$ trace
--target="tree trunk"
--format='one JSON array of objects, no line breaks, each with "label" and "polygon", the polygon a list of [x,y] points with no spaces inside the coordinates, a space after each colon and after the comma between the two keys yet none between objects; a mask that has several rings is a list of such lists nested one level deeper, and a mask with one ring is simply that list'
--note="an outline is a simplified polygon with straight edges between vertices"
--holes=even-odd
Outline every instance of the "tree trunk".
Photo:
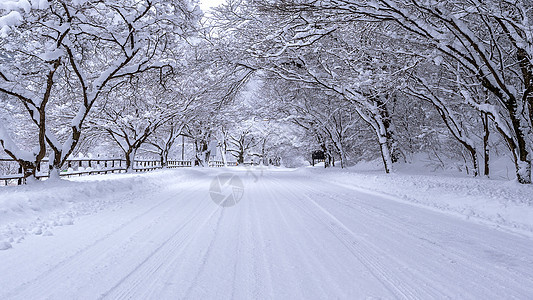
[{"label": "tree trunk", "polygon": [[528,160],[519,159],[516,164],[516,169],[517,179],[519,183],[526,184],[531,184],[531,162]]},{"label": "tree trunk", "polygon": [[[391,163],[395,163],[399,161],[403,154],[398,147],[395,136],[395,132],[393,124],[392,125],[390,114],[387,107],[385,103],[379,99],[375,99],[379,109],[379,118],[381,125],[379,125],[383,127],[383,135],[386,137],[387,141],[386,141]],[[392,164],[390,166],[392,169]]]},{"label": "tree trunk", "polygon": [[526,120],[521,120],[520,116],[517,116],[517,104],[514,99],[510,99],[507,108],[508,108],[514,132],[515,132],[517,144],[516,151],[516,174],[518,182],[524,184],[531,184],[531,160],[529,154],[528,145],[526,141],[526,134],[525,130],[530,126],[522,126],[522,121],[525,123]]},{"label": "tree trunk", "polygon": [[388,128],[382,118],[378,115],[372,117],[375,123],[374,127],[378,140],[380,147],[381,154],[384,165],[385,171],[387,174],[391,172],[393,167],[393,163],[394,161],[391,154],[391,148],[392,143],[390,140],[390,136],[388,132],[387,133]]},{"label": "tree trunk", "polygon": [[205,166],[209,166],[209,163],[211,154],[212,153],[208,150],[204,152],[204,164]]},{"label": "tree trunk", "polygon": [[160,155],[161,165],[162,168],[166,168],[168,165],[168,160],[169,150],[167,149],[163,149]]},{"label": "tree trunk", "polygon": [[35,163],[23,161],[19,161],[20,166],[21,165],[23,172],[23,177],[24,177],[23,181],[26,183],[32,183],[37,181],[37,168]]},{"label": "tree trunk", "polygon": [[136,151],[138,149],[130,148],[125,152],[126,166],[126,172],[129,173],[133,171],[134,171],[134,166]]},{"label": "tree trunk", "polygon": [[475,177],[479,176],[479,167],[478,162],[476,149],[470,145],[465,143],[466,144],[463,144],[469,153],[471,157],[473,165],[473,176]]},{"label": "tree trunk", "polygon": [[60,178],[60,169],[54,167],[49,170],[49,179],[52,180],[59,180]]},{"label": "tree trunk", "polygon": [[484,132],[483,138],[484,164],[484,176],[489,177],[490,173],[490,166],[489,164],[490,160],[489,139],[490,136],[489,123],[488,115],[486,113],[482,113],[482,117]]},{"label": "tree trunk", "polygon": [[221,151],[221,155],[223,162],[224,166],[226,167],[228,166],[227,163],[226,150],[224,144],[225,143],[223,143]]},{"label": "tree trunk", "polygon": [[239,165],[244,163],[244,152],[242,151],[241,150],[238,154],[237,160],[237,164],[239,164]]},{"label": "tree trunk", "polygon": [[209,159],[208,155],[206,160],[206,154],[208,147],[207,143],[203,141],[197,142],[199,141],[195,141],[195,148],[196,152],[195,157],[195,165],[198,166],[205,166],[207,162],[208,164],[208,157]]},{"label": "tree trunk", "polygon": [[53,159],[50,160],[48,166],[49,178],[55,180],[59,179],[60,177],[60,170],[62,169],[63,165],[61,161],[62,155],[62,151],[58,151],[54,150],[57,148],[53,148],[54,154]]},{"label": "tree trunk", "polygon": [[380,142],[379,142],[381,153],[382,158],[384,165],[385,171],[388,175],[392,170],[392,166],[393,162],[391,156],[390,150],[386,138],[381,139],[383,138],[380,137]]}]

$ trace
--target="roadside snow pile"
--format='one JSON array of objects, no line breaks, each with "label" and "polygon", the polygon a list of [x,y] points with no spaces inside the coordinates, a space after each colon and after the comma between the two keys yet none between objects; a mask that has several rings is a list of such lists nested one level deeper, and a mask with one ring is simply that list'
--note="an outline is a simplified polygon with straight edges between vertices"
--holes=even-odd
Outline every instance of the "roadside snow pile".
[{"label": "roadside snow pile", "polygon": [[517,232],[533,235],[533,186],[520,184],[514,181],[467,177],[460,174],[453,176],[446,174],[404,174],[400,171],[394,174],[385,174],[381,171],[359,171],[356,167],[346,170],[311,170],[315,175],[319,175],[323,180],[346,187],[356,188],[381,194],[391,199],[408,202],[453,214],[463,216],[468,219],[486,222]]},{"label": "roadside snow pile", "polygon": [[48,236],[53,235],[53,227],[72,225],[77,217],[95,213],[107,208],[118,208],[131,199],[133,194],[150,193],[179,180],[183,181],[189,172],[179,172],[169,170],[148,173],[140,175],[136,174],[118,174],[87,176],[75,178],[69,181],[65,180],[38,182],[32,185],[5,187],[0,187],[0,250],[5,250],[11,248],[12,244],[21,242],[28,235],[35,235]]}]

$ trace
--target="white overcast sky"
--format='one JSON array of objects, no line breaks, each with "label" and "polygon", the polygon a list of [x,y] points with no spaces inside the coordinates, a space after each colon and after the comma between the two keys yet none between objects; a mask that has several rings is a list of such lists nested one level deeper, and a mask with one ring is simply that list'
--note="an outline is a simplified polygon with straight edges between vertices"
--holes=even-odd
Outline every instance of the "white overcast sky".
[{"label": "white overcast sky", "polygon": [[208,10],[210,7],[214,7],[219,5],[223,3],[225,1],[223,0],[200,0],[200,6],[204,12]]}]

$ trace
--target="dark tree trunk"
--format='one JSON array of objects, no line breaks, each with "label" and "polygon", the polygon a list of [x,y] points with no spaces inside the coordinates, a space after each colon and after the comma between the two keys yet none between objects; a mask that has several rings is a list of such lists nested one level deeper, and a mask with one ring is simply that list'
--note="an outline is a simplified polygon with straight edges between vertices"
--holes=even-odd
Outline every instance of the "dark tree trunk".
[{"label": "dark tree trunk", "polygon": [[243,164],[244,162],[244,153],[243,151],[239,151],[237,158],[237,164]]},{"label": "dark tree trunk", "polygon": [[168,166],[168,160],[169,150],[167,149],[165,149],[161,151],[160,155],[160,159],[161,167],[164,168]]},{"label": "dark tree trunk", "polygon": [[392,123],[389,111],[385,103],[380,99],[376,99],[376,103],[378,104],[380,114],[383,124],[385,128],[385,136],[387,140],[387,147],[389,150],[392,163],[398,162],[403,156],[403,154],[398,147],[396,139],[396,135]]},{"label": "dark tree trunk", "polygon": [[133,165],[135,157],[136,149],[135,149],[131,147],[125,152],[126,172],[130,172],[134,170],[134,165]]},{"label": "dark tree trunk", "polygon": [[516,137],[517,144],[516,151],[516,160],[515,164],[516,168],[516,174],[518,182],[524,184],[531,184],[531,161],[529,157],[529,152],[527,148],[526,136],[525,129],[521,124],[519,117],[517,117],[517,105],[516,100],[510,99],[507,106],[510,115],[511,121]]},{"label": "dark tree trunk", "polygon": [[484,132],[483,139],[484,161],[484,176],[485,176],[489,177],[490,173],[490,164],[489,166],[490,160],[489,139],[490,136],[489,123],[488,115],[486,113],[482,113],[482,117]]}]

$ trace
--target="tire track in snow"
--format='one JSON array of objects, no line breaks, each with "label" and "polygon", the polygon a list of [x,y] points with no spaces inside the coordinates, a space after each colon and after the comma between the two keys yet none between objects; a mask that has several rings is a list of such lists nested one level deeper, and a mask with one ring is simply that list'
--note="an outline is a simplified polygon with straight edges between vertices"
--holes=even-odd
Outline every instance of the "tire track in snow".
[{"label": "tire track in snow", "polygon": [[[283,199],[285,195],[281,189],[273,189],[274,184],[271,184],[269,189],[271,197],[270,201],[272,202],[274,207],[281,218],[286,228],[285,233],[290,235],[292,240],[296,240],[304,235],[300,234],[302,233],[296,234],[293,232],[296,224],[299,232],[304,231],[307,233],[306,238],[313,240],[314,249],[321,249],[322,245],[322,241],[316,238],[316,234],[310,231],[307,223],[300,221],[299,223],[300,218],[296,218],[301,212],[295,209],[291,209],[286,205],[281,206],[279,199]],[[319,274],[321,275],[323,281],[324,282],[316,282],[316,286],[320,289],[324,298],[330,297],[333,293],[334,297],[344,298],[348,297],[342,289],[329,275],[329,271],[319,259],[317,255],[310,255],[307,251],[303,251],[302,247],[297,247],[298,257],[304,260],[309,272]],[[272,183],[276,182],[278,187],[283,186],[274,178],[270,178]],[[325,283],[327,283],[328,288],[332,288],[335,290],[324,290]],[[292,217],[290,223],[287,215]],[[302,293],[300,298],[305,298]],[[287,190],[286,185],[284,190]]]},{"label": "tire track in snow", "polygon": [[[219,214],[217,219],[213,222],[213,218],[207,219],[204,224],[198,225],[194,222],[190,222],[192,226],[196,226],[196,231],[185,245],[176,250],[176,252],[169,255],[164,265],[152,276],[146,276],[148,283],[145,280],[136,291],[126,294],[121,294],[120,298],[125,298],[132,296],[146,298],[164,298],[169,296],[183,298],[200,297],[194,293],[204,292],[206,291],[201,289],[206,282],[204,275],[208,269],[212,272],[219,271],[217,269],[230,261],[225,259],[233,257],[233,254],[223,257],[224,261],[212,261],[213,254],[220,254],[221,249],[231,246],[233,241],[228,239],[234,231],[229,230],[236,221],[227,213],[232,212],[237,208],[241,207],[240,202],[237,206],[225,209],[210,202]],[[181,282],[180,290],[173,290],[166,287],[161,287],[159,291],[155,291],[152,287],[158,281],[167,281],[169,280]],[[223,281],[211,282],[209,292],[216,290],[225,289],[225,286],[220,285]],[[183,259],[187,259],[188,268],[184,269],[180,266],[184,263]],[[107,298],[114,298],[115,293],[111,293]],[[128,282],[123,285],[128,286],[132,284]],[[235,269],[236,261],[231,268]],[[240,232],[242,228],[236,228]],[[190,270],[193,272],[182,272]]]},{"label": "tire track in snow", "polygon": [[134,216],[111,231],[106,233],[105,235],[67,257],[58,262],[36,277],[23,283],[6,294],[1,297],[11,298],[21,294],[28,294],[29,291],[34,290],[40,290],[40,294],[45,294],[43,292],[56,290],[55,285],[57,281],[61,277],[75,269],[77,264],[82,266],[82,256],[86,255],[95,249],[95,248],[102,247],[102,243],[108,240],[113,236],[118,236],[123,237],[123,234],[118,234],[129,226],[140,220],[138,219],[148,218],[152,223],[156,221],[151,217],[149,215],[175,200],[176,196],[175,194],[171,197],[167,197],[141,213]]},{"label": "tire track in snow", "polygon": [[[139,296],[139,288],[145,293],[152,292],[146,285],[146,280],[150,279],[151,284],[154,284],[159,277],[155,273],[163,273],[164,269],[170,268],[180,257],[181,252],[189,245],[194,238],[212,218],[216,213],[221,211],[218,206],[204,218],[201,218],[205,209],[201,209],[190,215],[189,219],[179,225],[177,230],[171,234],[168,238],[153,251],[137,266],[110,289],[102,294],[100,299],[104,299],[108,298],[115,299],[130,299],[134,296]],[[199,225],[194,222],[199,220],[204,220]],[[212,203],[209,201],[207,207],[213,207]],[[185,236],[178,236],[182,231]],[[223,215],[220,212],[219,218]],[[186,228],[190,230],[183,230]]]},{"label": "tire track in snow", "polygon": [[236,250],[236,254],[234,259],[231,289],[231,299],[251,298],[254,293],[253,291],[260,282],[260,278],[255,264],[257,252],[261,250],[257,245],[256,238],[258,234],[254,228],[257,228],[255,224],[257,216],[253,209],[257,205],[256,198],[253,192],[257,192],[257,189],[253,189],[250,193],[250,188],[251,182],[245,181],[247,189],[243,198],[235,208],[240,209],[237,213],[239,221],[236,228],[238,232]]},{"label": "tire track in snow", "polygon": [[[151,216],[152,213],[158,213],[165,205],[177,206],[181,205],[175,201],[177,197],[186,195],[173,194],[172,196],[166,197],[162,200],[143,212],[134,216],[130,219],[112,230],[90,244],[78,250],[73,254],[63,259],[36,277],[23,283],[4,296],[6,298],[14,298],[15,296],[25,298],[21,295],[31,295],[33,291],[39,291],[41,295],[53,293],[58,290],[57,284],[63,282],[63,277],[71,272],[77,269],[87,263],[85,256],[100,257],[99,253],[105,252],[107,250],[107,245],[102,245],[113,237],[119,237],[119,240],[129,236],[122,232],[135,223],[142,219],[147,219],[149,226],[157,223],[158,219]],[[137,232],[134,228],[133,235]],[[194,189],[192,193],[197,192]],[[163,212],[169,211],[164,209]],[[146,226],[140,229],[145,229]],[[202,184],[201,181],[198,185]]]},{"label": "tire track in snow", "polygon": [[[369,203],[363,200],[345,200],[348,198],[354,198],[345,196],[335,197],[321,193],[326,197],[338,204],[344,205],[352,209],[356,209],[351,205],[357,205],[357,209],[362,209],[375,216],[381,217],[380,222],[375,221],[375,218],[368,219],[378,226],[382,224],[404,236],[422,241],[427,245],[426,249],[434,251],[436,246],[454,257],[446,257],[451,260],[465,261],[465,264],[469,264],[468,270],[478,269],[478,275],[487,273],[487,268],[483,267],[482,263],[472,256],[472,252],[467,252],[460,248],[445,247],[445,243],[436,241],[440,235],[446,235],[446,242],[458,240],[463,244],[481,245],[491,251],[505,253],[513,253],[519,245],[506,243],[506,241],[493,236],[492,238],[498,238],[497,243],[487,243],[483,238],[479,238],[479,228],[489,230],[507,237],[508,232],[500,232],[491,227],[486,227],[480,224],[466,221],[447,214],[442,214],[443,219],[438,221],[446,221],[446,227],[432,225],[430,229],[427,224],[431,225],[433,220],[428,220],[421,218],[426,216],[421,216],[417,219],[403,217],[399,213],[391,214],[384,210],[377,207],[375,203]],[[533,283],[533,273],[515,269],[506,269],[509,273],[504,277],[512,277],[516,276],[515,280],[526,278]],[[433,216],[441,214],[423,207],[411,206],[409,203],[405,204],[401,201],[395,201],[384,197],[383,201],[388,202],[395,203],[400,206],[404,206],[409,209],[425,211]],[[365,192],[364,189],[358,187],[351,189],[342,184],[337,185],[345,190],[358,193],[367,196],[371,195],[375,197],[372,191]],[[531,265],[533,268],[533,261],[517,254],[512,258],[519,261],[518,265]],[[521,247],[521,252],[526,252],[531,249],[528,247]],[[408,230],[398,230],[399,223]],[[489,280],[497,280],[500,270],[497,274]],[[450,233],[448,226],[453,228]],[[340,202],[342,198],[346,202]],[[471,225],[466,227],[463,224]],[[494,245],[505,248],[498,248]]]},{"label": "tire track in snow", "polygon": [[[406,244],[396,243],[399,241],[411,240],[412,236],[407,234],[402,230],[398,229],[399,223],[397,222],[375,218],[377,216],[382,216],[382,214],[378,212],[370,210],[361,205],[358,208],[360,212],[364,212],[374,217],[370,218],[365,218],[366,229],[379,228],[380,232],[394,233],[394,240],[387,240],[386,244],[390,245],[391,248],[393,243],[400,247],[394,247],[395,255],[399,257],[398,254],[401,253],[401,248]],[[435,278],[442,277],[444,273],[452,273],[448,276],[454,276],[454,270],[425,268],[424,271],[424,280],[426,283],[422,285],[427,289],[433,289],[435,294],[434,297],[444,297],[444,295],[450,295],[454,293],[430,278]],[[413,248],[424,250],[427,254],[434,256],[435,245],[423,246],[417,243],[409,243],[409,250],[412,256],[413,253],[420,253],[420,251],[413,251]],[[395,259],[395,263],[401,266],[403,270],[407,270],[411,274],[416,274],[414,273],[413,265],[407,263],[400,259]],[[453,258],[448,257],[442,253],[438,253],[447,263],[454,262]],[[326,196],[335,202],[337,198],[330,195],[322,195],[319,193],[316,195]],[[327,214],[332,214],[330,211],[319,205]],[[357,210],[351,206],[346,206],[351,210]],[[419,265],[421,261],[419,260],[415,262]],[[418,273],[416,277],[420,278],[421,277]],[[429,272],[433,276],[427,276]]]},{"label": "tire track in snow", "polygon": [[[485,228],[461,220],[457,221],[446,215],[441,216],[437,213],[403,204],[411,215],[417,214],[413,209],[420,209],[422,214],[415,219],[420,223],[411,224],[410,219],[404,220],[396,214],[388,214],[374,201],[368,203],[363,200],[354,199],[353,190],[342,188],[352,192],[352,196],[348,197],[334,193],[326,196],[323,191],[319,191],[314,187],[307,187],[321,200],[328,198],[339,204],[347,204],[342,201],[358,205],[359,210],[364,210],[363,216],[373,216],[364,220],[370,224],[367,228],[376,231],[373,236],[377,236],[381,233],[387,233],[386,237],[394,237],[389,243],[394,251],[394,257],[411,259],[411,265],[406,265],[402,260],[395,259],[393,262],[413,271],[413,265],[417,268],[424,267],[424,274],[414,274],[420,280],[432,284],[420,284],[420,286],[438,293],[443,296],[463,297],[467,294],[489,297],[494,297],[499,294],[499,297],[509,297],[509,287],[514,286],[512,293],[516,296],[527,298],[532,294],[532,288],[531,272],[522,273],[514,269],[496,267],[472,255],[476,252],[455,251],[455,248],[445,248],[437,243],[426,240],[422,244],[418,242],[425,236],[435,236],[434,227],[428,230],[415,225],[425,223],[432,224],[432,220],[425,220],[426,215],[437,217],[437,221],[447,221],[446,226],[438,229],[448,233],[446,240],[451,241],[459,235],[466,235],[470,237],[477,237],[480,233],[472,228],[462,225],[470,225]],[[397,252],[405,248],[400,241],[413,241],[409,246],[409,253],[401,254]],[[456,278],[459,273],[466,281],[458,286],[451,278]],[[475,239],[472,245],[484,248],[486,244],[483,240]],[[310,197],[306,195],[304,196],[320,206],[317,210],[323,210],[324,213],[332,215],[329,211],[320,205]],[[447,261],[438,263],[426,259],[435,258],[435,255],[441,256]],[[471,283],[469,279],[474,279],[476,284],[475,291],[467,286]],[[414,253],[423,253],[420,258],[426,262],[415,259]],[[447,268],[445,262],[453,262],[454,269]],[[442,282],[434,281],[435,277],[443,279],[447,285],[443,286]],[[346,207],[353,212],[359,211],[355,207]],[[528,265],[532,265],[531,256],[528,261],[523,259]],[[502,241],[504,248],[507,244]],[[429,264],[433,269],[424,265]],[[492,227],[486,230],[493,231]],[[393,201],[388,199],[382,199],[386,201]],[[339,205],[333,205],[337,209]],[[450,288],[455,289],[452,293]],[[436,276],[426,276],[432,274]],[[339,210],[343,212],[347,210]]]},{"label": "tire track in snow", "polygon": [[187,289],[185,294],[185,298],[189,299],[192,291],[198,284],[198,280],[201,274],[205,271],[208,258],[213,250],[215,243],[217,237],[218,237],[221,221],[223,217],[225,209],[220,209],[220,215],[216,223],[215,227],[215,231],[209,243],[207,248],[203,249],[203,252],[201,256],[201,262],[195,274],[191,283]]},{"label": "tire track in snow", "polygon": [[[305,190],[310,190],[309,186],[293,183],[290,189],[286,184],[285,190],[293,195],[286,198],[303,212],[322,224],[372,273],[375,278],[383,284],[392,294],[405,299],[413,299],[420,298],[419,287],[412,286],[405,283],[404,279],[388,271],[391,267],[387,267],[381,263],[379,258],[387,257],[388,255],[368,243],[365,243],[352,231],[333,215],[323,209],[311,198],[304,193]],[[314,213],[308,206],[295,203],[295,200],[303,198],[302,196],[312,203],[316,207],[318,208],[321,214]],[[435,297],[435,295],[428,295],[425,297]],[[278,185],[283,185],[278,179]],[[299,189],[295,188],[299,186]]]},{"label": "tire track in snow", "polygon": [[[330,185],[324,191],[322,182],[288,174],[268,172],[256,185],[247,177],[247,193],[254,199],[244,199],[236,206],[224,211],[210,201],[200,186],[207,186],[211,178],[199,180],[198,184],[177,195],[167,198],[164,190],[150,196],[164,198],[146,209],[130,212],[119,225],[89,244],[58,262],[54,260],[50,268],[16,288],[19,292],[9,292],[13,298],[82,298],[97,295],[103,290],[102,298],[123,299],[130,298],[151,299],[191,297],[246,298],[349,298],[368,296],[375,291],[386,293],[385,298],[529,298],[533,293],[533,271],[526,270],[533,260],[525,241],[502,234],[484,244],[483,239],[491,235],[493,229],[473,226],[447,216],[402,204],[395,206],[392,200]],[[517,266],[493,262],[478,250],[494,251],[494,256],[507,251]],[[348,285],[370,286],[359,294]],[[111,261],[110,265],[99,266]]]},{"label": "tire track in snow", "polygon": [[[349,203],[348,207],[354,210],[357,209],[350,205],[356,205],[358,210],[362,210],[378,218],[370,218],[366,221],[372,224],[370,227],[380,228],[385,227],[390,232],[395,232],[396,239],[390,242],[398,244],[398,241],[407,240],[413,240],[423,242],[410,244],[410,250],[417,249],[417,253],[426,253],[432,255],[437,254],[447,261],[456,266],[456,269],[444,268],[435,269],[427,268],[423,271],[432,273],[434,275],[426,278],[433,278],[446,277],[445,274],[449,277],[455,276],[454,272],[459,271],[462,275],[471,278],[476,278],[483,277],[485,282],[491,282],[490,286],[479,285],[479,287],[485,290],[485,295],[490,296],[494,296],[494,290],[501,291],[505,290],[508,286],[503,284],[499,279],[503,277],[512,278],[512,282],[522,282],[522,286],[529,286],[533,281],[531,272],[529,273],[514,269],[500,269],[496,270],[492,267],[488,268],[471,253],[457,248],[446,247],[440,242],[429,240],[427,237],[435,236],[435,229],[428,231],[424,229],[424,224],[420,222],[413,224],[404,220],[396,214],[389,214],[369,203],[355,199]],[[476,232],[467,228],[461,228],[463,232],[456,230],[448,239],[453,240],[459,235],[466,239],[466,235],[471,240],[477,236]],[[346,205],[338,199],[346,199],[346,197],[335,197],[331,195],[322,194],[322,198],[326,197],[339,204]],[[497,249],[489,245],[478,239],[473,242],[480,246],[492,248],[495,252],[501,252],[501,249]],[[399,225],[401,225],[405,230],[399,230]],[[455,224],[449,224],[454,227],[459,227]],[[452,292],[447,288],[448,295]],[[438,285],[438,282],[433,282],[433,285]],[[461,293],[461,292],[455,289],[455,293]],[[505,292],[500,296],[505,297]],[[526,292],[523,296],[528,297]],[[459,266],[461,270],[456,270]],[[462,294],[466,291],[462,289]],[[441,288],[447,289],[441,285]]]},{"label": "tire track in snow", "polygon": [[[246,228],[246,230],[238,230],[237,244],[236,255],[236,259],[233,266],[232,282],[232,286],[230,299],[236,299],[236,288],[237,276],[239,269],[240,264],[238,263],[241,261],[239,258],[243,257],[244,254],[242,250],[244,244],[250,240],[247,237],[245,240],[243,232],[250,232],[249,218],[243,218],[245,219],[240,221],[244,222],[245,226],[239,226],[239,228]],[[246,216],[250,215],[249,214],[249,203],[246,202],[242,203],[241,201],[241,205],[245,205],[247,209],[247,212],[240,215]]]},{"label": "tire track in snow", "polygon": [[[265,288],[269,295],[273,295],[272,279],[272,275],[270,271],[270,267],[268,263],[268,259],[266,256],[266,251],[267,247],[266,245],[263,231],[264,229],[262,222],[262,215],[259,215],[257,202],[259,198],[254,198],[254,200],[248,198],[248,201],[255,201],[250,204],[255,204],[257,205],[252,205],[252,211],[254,218],[253,218],[255,226],[252,228],[255,228],[254,232],[257,234],[257,238],[254,240],[259,243],[259,247],[260,251],[254,251],[254,253],[260,252],[260,257],[254,257],[254,262],[260,261],[262,262],[262,269],[265,273],[266,278],[262,279],[259,271],[254,263],[254,275],[256,279],[256,283],[258,282],[263,282]],[[261,296],[260,292],[258,289],[257,291],[258,285],[256,284],[253,297],[256,299]]]}]

